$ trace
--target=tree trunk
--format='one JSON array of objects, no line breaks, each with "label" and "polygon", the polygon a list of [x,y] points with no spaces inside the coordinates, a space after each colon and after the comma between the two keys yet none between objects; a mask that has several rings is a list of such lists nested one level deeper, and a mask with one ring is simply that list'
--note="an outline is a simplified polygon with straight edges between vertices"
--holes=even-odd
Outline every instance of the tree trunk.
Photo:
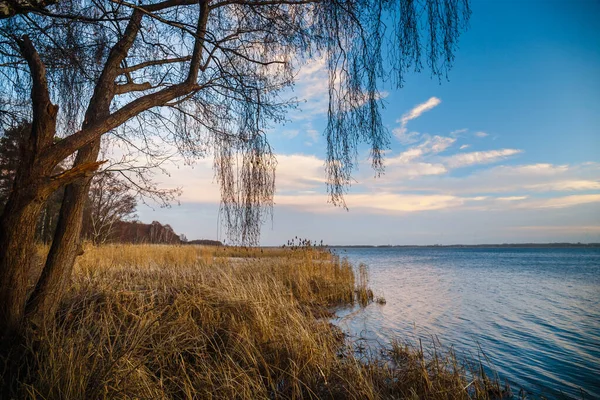
[{"label": "tree trunk", "polygon": [[0,273],[0,338],[19,331],[23,317],[27,292],[28,277],[31,272],[35,240],[35,233],[38,219],[44,204],[44,199],[36,196],[32,200],[20,195],[15,195],[10,198],[0,221]]},{"label": "tree trunk", "polygon": [[20,147],[20,164],[17,170],[9,199],[0,220],[0,337],[20,331],[23,318],[27,293],[27,280],[31,270],[34,249],[36,228],[41,211],[46,201],[62,179],[49,176],[54,166],[49,163],[45,165],[39,162],[39,155],[51,145],[55,134],[58,107],[51,103],[47,84],[45,67],[29,38],[26,36],[16,41],[23,56],[27,61],[32,79],[31,95],[33,116],[30,134]]},{"label": "tree trunk", "polygon": [[[91,177],[75,181],[66,187],[59,218],[52,245],[40,278],[26,308],[27,318],[36,325],[43,325],[53,317],[72,272],[76,257],[81,251],[80,235],[82,226],[83,212],[91,181]],[[98,80],[86,112],[83,128],[105,120],[110,114],[110,106],[116,92],[115,80],[120,74],[120,65],[131,47],[137,35],[143,15],[141,11],[135,10],[132,14],[123,36],[113,47],[110,52],[103,71]],[[74,164],[74,168],[95,162],[98,156],[101,140],[99,135],[95,140],[86,145],[79,150]]]},{"label": "tree trunk", "polygon": [[[81,252],[81,234],[84,209],[92,177],[86,177],[70,184],[66,188],[57,225],[51,247],[39,280],[27,304],[26,313],[28,320],[35,325],[41,326],[54,316],[70,278],[76,258]],[[100,146],[100,138],[78,152],[74,166],[83,165],[96,161]]]}]

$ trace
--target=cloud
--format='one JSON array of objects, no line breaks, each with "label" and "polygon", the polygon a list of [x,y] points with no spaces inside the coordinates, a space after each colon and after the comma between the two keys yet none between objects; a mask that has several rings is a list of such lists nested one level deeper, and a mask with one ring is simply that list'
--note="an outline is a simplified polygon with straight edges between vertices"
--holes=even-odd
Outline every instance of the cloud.
[{"label": "cloud", "polygon": [[[576,165],[557,165],[545,163],[508,166],[498,166],[482,169],[465,176],[449,176],[451,169],[469,165],[486,164],[520,153],[520,150],[508,149],[457,154],[442,158],[437,155],[448,149],[456,142],[455,138],[434,136],[390,159],[390,166],[381,178],[373,179],[364,174],[358,176],[350,192],[346,197],[346,202],[352,211],[361,215],[388,214],[401,214],[451,209],[455,211],[473,212],[482,211],[497,212],[564,209],[578,206],[597,210],[600,202],[600,163],[589,162]],[[327,178],[324,168],[324,160],[312,155],[300,154],[279,155],[276,176],[276,205],[298,210],[319,213],[339,212],[339,208],[332,207],[325,191]],[[171,175],[161,187],[183,187],[182,204],[217,204],[220,200],[219,186],[215,183],[211,159],[200,160],[194,167],[184,166],[170,170]]]},{"label": "cloud", "polygon": [[479,131],[474,134],[474,135],[480,138],[483,138],[489,136],[489,134],[485,132],[481,131]]},{"label": "cloud", "polygon": [[394,165],[393,168],[388,168],[385,175],[379,178],[375,184],[381,184],[388,183],[397,185],[402,179],[413,179],[425,176],[442,175],[447,173],[450,171],[442,164],[437,163],[415,162],[410,162],[410,163]]},{"label": "cloud", "polygon": [[441,153],[450,147],[456,140],[455,138],[437,136],[433,136],[435,137],[429,138],[419,145],[410,148],[399,155],[399,156],[390,158],[387,163],[389,165],[402,164],[406,164],[412,161],[420,158],[426,155]]},{"label": "cloud", "polygon": [[578,205],[590,203],[600,203],[600,194],[586,194],[582,195],[572,195],[568,196],[558,197],[547,199],[542,199],[536,200],[523,204],[522,207],[527,208],[564,208],[573,206]]},{"label": "cloud", "polygon": [[[349,194],[345,196],[345,200],[348,207],[352,209],[359,209],[364,211],[379,212],[414,212],[432,210],[437,210],[460,206],[470,200],[448,195],[432,195],[400,194],[384,192],[374,193]],[[275,200],[278,205],[282,205],[291,206],[312,211],[325,212],[336,212],[340,210],[327,203],[327,195],[323,194],[314,194],[316,195],[277,196]]]},{"label": "cloud", "polygon": [[299,130],[295,129],[286,129],[281,132],[283,136],[289,139],[291,139],[295,137],[299,134]]},{"label": "cloud", "polygon": [[295,87],[294,91],[296,96],[301,102],[299,106],[298,110],[290,113],[290,118],[294,120],[306,120],[327,112],[329,99],[328,92],[329,81],[326,60],[323,56],[322,58],[312,59],[303,64],[300,68],[295,78]]},{"label": "cloud", "polygon": [[291,155],[277,155],[276,184],[276,189],[278,193],[292,193],[304,190],[314,190],[318,189],[322,190],[325,188],[326,176],[324,168],[324,161],[314,156],[301,154],[295,154]]},{"label": "cloud", "polygon": [[463,144],[465,145],[461,145],[459,149],[459,150],[463,150],[468,148],[471,146],[468,144]]},{"label": "cloud", "polygon": [[451,136],[460,136],[460,134],[465,133],[469,130],[466,128],[462,128],[464,129],[460,129],[452,131],[450,133]]},{"label": "cloud", "polygon": [[522,153],[524,151],[517,149],[503,149],[499,150],[495,150],[464,153],[456,154],[445,158],[443,163],[452,168],[460,168],[480,164],[494,163],[514,155]]},{"label": "cloud", "polygon": [[[295,85],[294,92],[295,96],[299,101],[298,109],[289,114],[290,118],[296,121],[309,120],[315,117],[327,114],[329,107],[329,90],[330,80],[326,57],[320,57],[309,60],[300,66],[295,77]],[[369,92],[364,92],[355,99],[353,105],[359,107],[365,104],[369,101]],[[376,99],[379,100],[388,97],[390,93],[387,91],[376,92]],[[340,83],[339,79],[342,79],[343,75],[338,74],[334,80],[334,86]]]},{"label": "cloud", "polygon": [[409,121],[417,118],[425,112],[432,109],[441,103],[440,99],[436,97],[432,97],[425,102],[420,104],[419,104],[412,109],[408,112],[404,114],[401,118],[396,121],[402,125],[398,128],[394,128],[393,132],[398,139],[403,143],[413,143],[409,140],[413,140],[419,133],[413,132],[407,135],[407,130],[406,126]]},{"label": "cloud", "polygon": [[425,112],[432,109],[441,103],[440,99],[436,97],[432,97],[426,101],[416,106],[407,113],[403,115],[401,119],[397,121],[405,125],[409,121],[413,119],[417,118]]},{"label": "cloud", "polygon": [[[276,189],[277,193],[291,194],[314,190],[325,191],[326,176],[324,166],[324,161],[314,156],[301,154],[283,155],[278,153],[277,157],[276,182]],[[214,177],[211,158],[199,160],[194,166],[169,167],[169,177],[162,182],[161,187],[169,188],[182,187],[183,191],[180,202],[213,203],[220,203],[219,187]]]},{"label": "cloud", "polygon": [[518,201],[527,199],[530,196],[510,196],[506,197],[500,197],[496,198],[496,200],[503,201]]},{"label": "cloud", "polygon": [[399,141],[401,144],[406,145],[412,144],[420,140],[420,135],[422,135],[418,132],[412,131],[414,132],[407,133],[405,127],[400,127],[402,128],[394,128],[392,131],[395,136]]},{"label": "cloud", "polygon": [[510,166],[501,165],[490,168],[478,170],[466,176],[458,177],[447,176],[431,178],[426,181],[411,181],[404,184],[406,190],[421,191],[434,191],[455,194],[476,194],[507,193],[507,196],[521,196],[529,194],[559,192],[594,191],[600,190],[600,163],[586,163],[571,165],[558,165],[541,163]]},{"label": "cloud", "polygon": [[317,142],[319,137],[319,132],[316,130],[311,128],[306,130],[306,134],[312,141],[313,142]]},{"label": "cloud", "polygon": [[526,189],[533,191],[543,192],[554,191],[575,191],[596,190],[600,190],[600,181],[586,180],[562,180],[550,182],[530,184],[525,186]]}]

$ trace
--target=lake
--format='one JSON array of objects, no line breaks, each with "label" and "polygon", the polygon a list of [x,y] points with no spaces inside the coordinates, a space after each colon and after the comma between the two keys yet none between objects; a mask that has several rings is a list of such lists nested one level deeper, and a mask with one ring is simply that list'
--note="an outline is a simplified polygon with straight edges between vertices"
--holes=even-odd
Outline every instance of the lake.
[{"label": "lake", "polygon": [[357,265],[362,262],[369,267],[370,284],[376,295],[383,295],[388,303],[384,305],[373,303],[361,310],[341,310],[335,323],[353,337],[365,337],[372,346],[397,338],[415,343],[421,338],[424,344],[436,336],[445,347],[453,346],[457,353],[475,361],[481,357],[480,346],[503,382],[507,379],[516,395],[521,387],[534,394],[554,398],[581,398],[582,389],[586,398],[600,399],[600,248],[354,248],[342,249],[338,248],[333,251]]}]

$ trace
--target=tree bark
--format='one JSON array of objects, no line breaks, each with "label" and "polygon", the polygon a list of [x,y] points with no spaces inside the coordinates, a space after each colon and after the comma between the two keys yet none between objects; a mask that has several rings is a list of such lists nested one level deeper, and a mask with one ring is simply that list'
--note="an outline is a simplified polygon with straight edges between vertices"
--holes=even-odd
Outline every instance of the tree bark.
[{"label": "tree bark", "polygon": [[19,165],[7,204],[0,218],[0,339],[21,331],[26,304],[28,287],[28,278],[31,272],[34,251],[36,226],[43,208],[49,197],[59,188],[89,175],[99,167],[100,163],[94,162],[83,163],[56,175],[51,174],[58,162],[44,161],[42,155],[52,146],[56,131],[58,107],[51,102],[47,83],[45,67],[30,39],[26,36],[17,41],[22,54],[27,61],[32,79],[32,88],[31,95],[33,116],[30,133],[22,145]]},{"label": "tree bark", "polygon": [[31,94],[33,117],[30,133],[21,148],[21,162],[17,171],[9,199],[0,220],[0,337],[19,330],[23,318],[27,291],[27,279],[31,269],[35,240],[35,232],[39,216],[46,201],[55,189],[60,179],[54,179],[50,175],[54,165],[45,165],[39,162],[39,156],[51,144],[55,134],[58,107],[51,103],[47,85],[45,67],[29,38],[25,36],[17,42],[22,54],[27,61],[33,82]]},{"label": "tree bark", "polygon": [[35,231],[38,219],[44,204],[43,197],[34,194],[33,199],[26,199],[21,195],[11,196],[0,221],[0,273],[0,337],[19,331],[23,317],[25,301],[26,302],[28,277],[31,271],[35,240]]},{"label": "tree bark", "polygon": [[[54,316],[72,273],[76,257],[82,253],[81,244],[81,234],[83,218],[83,213],[91,182],[91,177],[73,182],[66,187],[58,222],[51,247],[39,280],[26,306],[26,313],[28,321],[37,326],[43,326]],[[83,129],[105,120],[110,114],[110,105],[116,93],[115,81],[120,72],[120,64],[126,56],[138,33],[143,15],[140,11],[134,11],[122,38],[114,45],[110,52],[102,73],[98,80],[87,110],[83,125]],[[101,140],[99,135],[97,138],[80,149],[74,163],[74,167],[96,162],[99,153]]]},{"label": "tree bark", "polygon": [[[66,188],[54,237],[44,268],[36,286],[27,303],[26,314],[30,323],[41,326],[54,316],[58,307],[61,298],[66,289],[76,258],[81,252],[81,233],[84,209],[92,177],[81,179],[68,185]],[[100,147],[99,139],[78,152],[74,166],[83,165],[96,161]]]}]

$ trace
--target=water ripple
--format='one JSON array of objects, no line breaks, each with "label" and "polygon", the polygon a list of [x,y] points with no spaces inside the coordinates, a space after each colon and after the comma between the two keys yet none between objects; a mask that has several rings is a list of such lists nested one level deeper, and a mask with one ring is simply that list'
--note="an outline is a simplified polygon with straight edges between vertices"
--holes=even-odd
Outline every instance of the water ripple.
[{"label": "water ripple", "polygon": [[585,390],[586,398],[600,399],[600,249],[452,249],[410,248],[354,249],[340,251],[354,263],[363,262],[370,266],[371,285],[377,293],[383,293],[388,303],[384,306],[373,304],[361,311],[344,316],[342,311],[338,324],[352,334],[383,341],[396,337],[415,340],[437,336],[446,345],[477,360],[481,348],[492,361],[496,371],[513,385],[552,398],[581,397],[581,390]]}]

